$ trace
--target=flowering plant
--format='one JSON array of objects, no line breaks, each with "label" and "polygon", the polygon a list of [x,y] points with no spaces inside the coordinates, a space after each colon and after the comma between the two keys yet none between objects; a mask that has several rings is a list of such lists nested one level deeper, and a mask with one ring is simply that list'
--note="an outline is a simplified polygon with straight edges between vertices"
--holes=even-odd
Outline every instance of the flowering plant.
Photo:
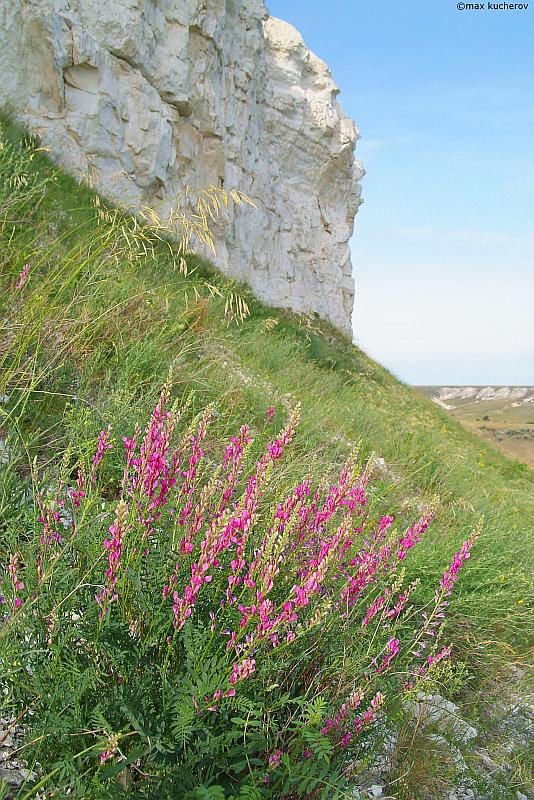
[{"label": "flowering plant", "polygon": [[[416,602],[417,582],[404,586],[403,563],[426,534],[433,515],[429,510],[404,532],[396,529],[392,515],[377,515],[369,500],[370,471],[352,454],[335,477],[306,475],[295,485],[287,485],[281,465],[289,457],[301,415],[298,406],[290,413],[281,432],[263,448],[257,446],[251,429],[244,424],[225,446],[210,439],[211,407],[189,423],[172,398],[172,386],[166,383],[143,434],[140,427],[120,441],[109,427],[100,433],[93,458],[79,464],[38,499],[37,533],[10,555],[4,583],[4,634],[9,633],[17,667],[5,669],[7,690],[20,707],[32,706],[34,760],[62,763],[55,781],[72,796],[97,797],[117,786],[117,775],[131,786],[131,797],[331,796],[332,786],[345,787],[357,753],[379,737],[383,718],[405,691],[431,679],[434,667],[451,653],[440,644],[445,605],[474,539],[468,539],[445,572],[432,604],[421,613]],[[109,452],[116,458],[121,451],[122,473],[111,498],[102,500],[101,474]]]}]

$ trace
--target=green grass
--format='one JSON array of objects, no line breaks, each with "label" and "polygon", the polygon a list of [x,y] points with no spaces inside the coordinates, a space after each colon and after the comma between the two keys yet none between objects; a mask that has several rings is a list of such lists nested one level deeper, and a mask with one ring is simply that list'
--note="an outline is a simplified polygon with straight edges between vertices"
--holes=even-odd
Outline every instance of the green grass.
[{"label": "green grass", "polygon": [[[373,492],[406,522],[419,515],[422,505],[432,503],[437,515],[425,542],[415,551],[409,567],[431,594],[453,551],[483,516],[483,533],[459,583],[449,626],[458,651],[473,666],[483,653],[520,653],[529,645],[528,617],[531,597],[532,523],[534,508],[534,473],[486,445],[432,403],[402,383],[325,322],[264,306],[243,287],[236,287],[205,262],[189,257],[189,275],[181,274],[170,242],[152,240],[153,256],[131,247],[119,230],[104,226],[101,235],[93,193],[53,167],[45,153],[36,152],[30,164],[20,131],[4,121],[2,137],[14,147],[0,152],[6,171],[18,151],[30,180],[49,180],[38,200],[29,202],[22,219],[13,222],[4,214],[0,291],[12,283],[25,262],[31,260],[32,307],[24,311],[41,326],[32,339],[20,334],[18,372],[0,377],[0,393],[10,394],[10,403],[1,407],[0,431],[24,449],[27,469],[39,469],[65,446],[73,431],[80,447],[90,447],[102,426],[109,424],[124,430],[146,415],[170,370],[178,396],[191,396],[194,411],[214,402],[218,410],[217,433],[231,434],[244,420],[263,431],[267,407],[275,405],[279,424],[294,401],[302,402],[302,421],[292,468],[298,478],[310,468],[310,457],[337,467],[357,442],[366,456],[376,454],[385,459],[387,469],[377,472]],[[250,306],[250,315],[240,326],[225,316],[226,300],[237,291]],[[1,513],[11,514],[8,493],[0,498]],[[57,273],[64,280],[58,290]]]}]

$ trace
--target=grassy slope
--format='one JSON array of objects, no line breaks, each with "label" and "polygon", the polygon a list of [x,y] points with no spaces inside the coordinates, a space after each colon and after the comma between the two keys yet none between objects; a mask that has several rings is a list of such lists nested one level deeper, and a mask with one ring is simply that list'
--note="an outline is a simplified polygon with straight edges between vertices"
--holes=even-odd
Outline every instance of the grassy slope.
[{"label": "grassy slope", "polygon": [[[186,277],[173,267],[169,248],[162,244],[155,259],[100,260],[97,274],[90,278],[91,262],[52,310],[41,355],[45,362],[52,349],[64,354],[26,405],[23,422],[31,453],[45,461],[65,440],[65,409],[78,437],[90,443],[103,425],[111,422],[120,432],[144,417],[170,368],[178,394],[194,391],[193,404],[199,408],[213,401],[221,412],[217,432],[231,433],[245,420],[264,431],[266,409],[273,404],[277,409],[276,422],[282,423],[289,402],[302,401],[302,421],[298,442],[300,457],[290,466],[300,476],[310,468],[310,454],[323,462],[338,463],[359,440],[365,455],[375,452],[386,460],[387,469],[377,475],[374,498],[406,522],[419,515],[422,502],[437,503],[437,514],[426,541],[415,551],[408,568],[432,591],[449,558],[483,514],[486,518],[482,537],[458,584],[453,622],[456,640],[472,655],[497,638],[521,649],[527,643],[528,595],[528,542],[532,543],[533,473],[480,441],[433,404],[400,382],[327,324],[268,308],[249,296],[251,314],[241,326],[224,320],[224,298],[212,295],[206,282],[218,285],[224,295],[229,285],[208,265],[195,261],[193,273]],[[12,280],[29,257],[44,275],[58,253],[79,245],[82,259],[84,238],[97,227],[91,193],[64,174],[58,174],[38,209],[15,230],[13,255],[0,261],[4,277]],[[49,176],[53,167],[41,153],[29,168]],[[4,136],[17,143],[21,134],[4,123]],[[82,335],[69,342],[69,332],[83,321]],[[51,242],[65,236],[59,249],[46,252]]]}]

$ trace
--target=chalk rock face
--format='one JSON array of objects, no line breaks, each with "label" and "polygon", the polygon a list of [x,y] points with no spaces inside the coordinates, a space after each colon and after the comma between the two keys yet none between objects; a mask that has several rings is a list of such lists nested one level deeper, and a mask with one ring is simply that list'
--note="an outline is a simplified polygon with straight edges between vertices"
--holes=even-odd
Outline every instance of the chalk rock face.
[{"label": "chalk rock face", "polygon": [[360,197],[359,180],[364,172],[352,156],[358,132],[337,101],[338,90],[326,65],[307,49],[299,33],[289,24],[269,16],[262,0],[11,0],[0,7],[0,101],[50,146],[55,160],[80,179],[89,179],[102,194],[129,205],[155,205],[164,210],[181,189],[212,185],[237,188],[251,196],[259,208],[232,208],[218,233],[216,264],[224,273],[246,282],[266,302],[304,312],[314,311],[349,333],[354,290],[348,243]]}]

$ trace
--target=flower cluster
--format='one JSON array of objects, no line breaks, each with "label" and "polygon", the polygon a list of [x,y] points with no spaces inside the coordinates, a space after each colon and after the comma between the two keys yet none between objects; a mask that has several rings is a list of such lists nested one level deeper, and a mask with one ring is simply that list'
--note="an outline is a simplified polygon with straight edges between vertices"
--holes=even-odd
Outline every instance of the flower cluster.
[{"label": "flower cluster", "polygon": [[400,640],[396,638],[392,637],[386,643],[384,656],[380,664],[376,669],[376,673],[379,674],[387,670],[390,665],[392,660],[398,655],[399,651]]},{"label": "flower cluster", "polygon": [[81,470],[78,470],[76,484],[76,488],[70,487],[67,492],[72,502],[74,509],[79,509],[81,505],[81,500],[86,497],[85,484],[85,478],[84,474]]},{"label": "flower cluster", "polygon": [[62,511],[64,514],[65,501],[59,496],[61,491],[61,485],[56,488],[55,496],[50,500],[45,500],[42,496],[38,495],[36,499],[39,511],[38,522],[42,527],[41,533],[39,539],[40,547],[37,559],[37,572],[40,582],[43,578],[44,572],[44,565],[52,545],[61,544],[62,538],[59,527],[70,523],[72,526],[72,520],[66,516],[62,516]]},{"label": "flower cluster", "polygon": [[19,274],[18,279],[16,285],[16,290],[21,290],[24,286],[27,281],[29,274],[30,270],[30,266],[27,262],[23,267]]},{"label": "flower cluster", "polygon": [[[219,567],[221,554],[233,549],[235,554],[230,563],[230,573],[227,579],[226,601],[232,605],[236,600],[234,591],[243,581],[242,572],[245,566],[244,553],[249,534],[252,528],[263,484],[267,477],[269,467],[281,457],[284,449],[293,437],[298,419],[298,408],[293,414],[280,437],[267,447],[267,451],[257,463],[256,468],[248,480],[243,498],[237,501],[232,509],[222,516],[218,510],[208,523],[205,535],[200,544],[200,557],[190,565],[191,577],[181,596],[176,590],[173,594],[173,607],[174,627],[179,630],[190,616],[202,586],[211,582],[213,576],[211,572]],[[248,434],[245,430],[241,435]]]},{"label": "flower cluster", "polygon": [[363,714],[354,714],[364,699],[364,691],[359,687],[350,697],[347,703],[343,703],[333,718],[326,719],[320,733],[336,736],[342,748],[346,748],[354,736],[360,734],[376,720],[379,711],[385,703],[385,696],[380,692],[376,692]]},{"label": "flower cluster", "polygon": [[[409,527],[398,543],[386,540],[386,532],[391,526],[391,517],[383,517],[374,536],[364,542],[364,546],[350,562],[354,570],[343,591],[342,598],[344,603],[349,607],[353,606],[362,596],[368,588],[386,575],[392,575],[406,557],[408,551],[421,541],[423,533],[427,530],[432,518],[431,513],[421,517],[414,526]],[[385,598],[377,599],[377,606],[369,610],[370,615],[369,619],[379,611],[383,604]]]},{"label": "flower cluster", "polygon": [[475,537],[474,536],[464,542],[460,550],[454,554],[453,560],[451,564],[444,574],[440,582],[440,586],[444,596],[449,596],[458,578],[458,573],[463,564],[470,556],[470,552],[474,542]]},{"label": "flower cluster", "polygon": [[[424,659],[424,663],[414,668],[412,672],[413,677],[426,678],[433,665],[450,656],[451,648],[445,645],[438,653],[440,637],[446,610],[449,603],[446,599],[451,594],[458,577],[459,570],[469,557],[472,547],[478,536],[478,529],[475,529],[467,540],[463,544],[460,550],[454,554],[452,562],[445,571],[435,592],[433,609],[422,613],[423,624],[413,644],[412,654],[418,659]],[[409,680],[408,686],[412,685],[413,681]]]},{"label": "flower cluster", "polygon": [[111,424],[107,429],[100,432],[97,443],[97,448],[92,460],[92,466],[90,478],[91,483],[95,483],[98,468],[103,458],[105,452],[111,450],[113,446],[111,440]]},{"label": "flower cluster", "polygon": [[234,663],[232,670],[232,673],[229,679],[230,683],[234,684],[239,681],[247,678],[255,672],[255,660],[251,658],[247,657],[240,664]]},{"label": "flower cluster", "polygon": [[108,554],[108,567],[105,574],[106,581],[100,592],[96,595],[96,599],[100,607],[100,616],[101,620],[109,609],[110,604],[116,600],[118,596],[115,590],[120,571],[127,529],[127,524],[128,506],[124,500],[121,500],[117,507],[114,521],[108,530],[111,535],[111,539],[105,539],[103,544]]},{"label": "flower cluster", "polygon": [[16,611],[21,605],[22,601],[18,593],[25,588],[24,582],[19,578],[19,569],[20,567],[18,554],[14,553],[10,557],[8,568],[8,572],[10,576],[14,594],[13,606]]},{"label": "flower cluster", "polygon": [[[167,577],[159,588],[163,612],[172,600],[165,636],[169,659],[184,634],[180,634],[188,620],[194,619],[208,631],[207,649],[213,641],[226,660],[218,688],[193,701],[198,714],[214,712],[246,682],[253,682],[263,653],[279,648],[283,652],[333,618],[367,642],[366,689],[357,688],[320,729],[343,749],[375,721],[386,700],[376,686],[386,673],[403,675],[405,654],[412,653],[426,662],[411,671],[412,678],[425,676],[430,668],[450,654],[449,647],[427,649],[427,637],[436,645],[444,607],[474,539],[467,540],[444,574],[438,590],[434,612],[425,616],[418,632],[404,628],[409,599],[419,581],[404,587],[404,563],[410,551],[422,540],[433,514],[424,513],[416,523],[398,533],[391,515],[382,516],[373,525],[367,503],[368,470],[362,472],[354,455],[349,458],[334,481],[323,480],[315,486],[310,475],[271,502],[270,497],[276,468],[295,434],[299,419],[297,407],[278,436],[267,445],[262,455],[247,469],[247,457],[252,440],[250,428],[244,424],[223,449],[220,465],[204,459],[205,438],[213,415],[211,409],[202,414],[175,446],[173,442],[179,416],[170,404],[171,386],[165,385],[142,438],[138,428],[130,438],[124,436],[125,464],[119,502],[104,545],[107,561],[105,580],[96,598],[102,620],[129,581],[129,574],[143,567],[145,554],[165,552],[171,530]],[[101,433],[93,463],[94,473],[110,443],[110,430]],[[142,636],[144,625],[129,609],[127,622],[132,636]],[[69,492],[75,507],[87,488],[80,473],[76,489]],[[280,747],[268,757],[272,769],[279,763]],[[366,709],[359,711],[367,692],[371,697]],[[270,501],[270,514],[266,517],[264,509]],[[127,554],[128,570],[123,566]]]},{"label": "flower cluster", "polygon": [[100,764],[103,765],[107,761],[111,759],[117,754],[118,750],[118,746],[119,740],[117,734],[109,734],[107,738],[107,745],[105,750],[101,753],[100,758]]}]

